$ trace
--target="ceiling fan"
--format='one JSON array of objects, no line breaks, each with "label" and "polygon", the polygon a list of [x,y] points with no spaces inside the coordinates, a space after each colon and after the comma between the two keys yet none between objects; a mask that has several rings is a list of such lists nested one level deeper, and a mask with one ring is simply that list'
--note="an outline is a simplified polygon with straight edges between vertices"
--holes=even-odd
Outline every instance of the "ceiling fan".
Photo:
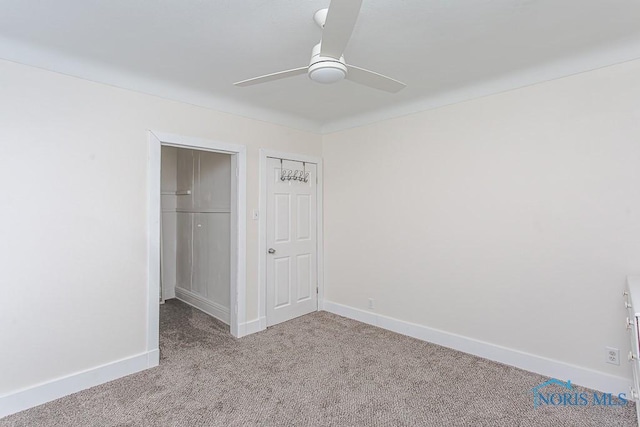
[{"label": "ceiling fan", "polygon": [[308,66],[278,72],[237,82],[233,85],[244,87],[282,79],[304,74],[308,74],[309,78],[315,82],[329,84],[345,79],[373,88],[388,92],[395,93],[407,86],[403,83],[375,72],[347,64],[344,59],[343,53],[352,34],[363,0],[332,0],[328,9],[321,9],[314,14],[314,21],[323,29],[321,42],[313,47],[311,59]]}]

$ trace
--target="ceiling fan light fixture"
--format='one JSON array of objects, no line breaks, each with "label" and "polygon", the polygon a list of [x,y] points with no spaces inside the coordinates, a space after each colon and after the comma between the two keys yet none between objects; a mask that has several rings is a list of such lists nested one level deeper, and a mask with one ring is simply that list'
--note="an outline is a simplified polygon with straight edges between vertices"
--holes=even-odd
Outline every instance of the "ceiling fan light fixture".
[{"label": "ceiling fan light fixture", "polygon": [[329,8],[318,11],[314,16],[314,20],[322,29],[321,41],[312,48],[311,58],[308,67],[300,67],[277,72],[236,82],[234,85],[242,87],[259,84],[301,75],[306,72],[311,80],[324,84],[335,83],[346,78],[351,81],[368,87],[392,93],[396,93],[405,87],[404,83],[378,73],[351,65],[347,66],[344,58],[343,53],[351,37],[363,0],[337,0],[331,2]]},{"label": "ceiling fan light fixture", "polygon": [[337,61],[320,61],[322,62],[317,62],[311,65],[308,70],[308,75],[310,79],[316,82],[324,84],[329,84],[337,82],[343,79],[347,76],[347,69],[345,65]]}]

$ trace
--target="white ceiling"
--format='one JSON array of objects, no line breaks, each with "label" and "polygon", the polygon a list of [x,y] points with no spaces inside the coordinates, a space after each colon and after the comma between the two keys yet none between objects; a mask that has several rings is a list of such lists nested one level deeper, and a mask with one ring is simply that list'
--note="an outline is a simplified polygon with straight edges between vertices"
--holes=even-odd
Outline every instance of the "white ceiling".
[{"label": "white ceiling", "polygon": [[308,64],[313,45],[320,41],[321,31],[311,19],[315,11],[328,6],[330,0],[5,0],[0,3],[0,54],[2,58],[139,91],[316,132],[328,132],[501,91],[633,59],[640,58],[640,0],[365,0],[345,56],[349,63],[376,71],[407,83],[407,89],[392,95],[346,81],[331,85],[320,85],[303,76],[241,89],[232,85],[235,81]]}]

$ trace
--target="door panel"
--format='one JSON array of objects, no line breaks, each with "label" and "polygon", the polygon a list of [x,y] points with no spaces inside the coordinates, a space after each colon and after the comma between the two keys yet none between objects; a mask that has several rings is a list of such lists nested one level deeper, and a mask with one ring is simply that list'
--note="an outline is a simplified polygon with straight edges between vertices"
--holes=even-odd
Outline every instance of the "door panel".
[{"label": "door panel", "polygon": [[191,190],[191,194],[183,194],[177,198],[177,206],[178,210],[192,210],[194,207],[194,195],[193,191],[194,181],[194,154],[193,150],[185,149],[179,149],[177,153],[177,190],[183,192]]},{"label": "door panel", "polygon": [[302,254],[297,256],[296,262],[297,268],[298,296],[298,300],[299,302],[310,298],[312,289],[311,266],[312,262],[311,258],[311,254]]},{"label": "door panel", "polygon": [[193,243],[192,238],[193,214],[189,213],[177,212],[177,245],[176,252],[177,256],[176,269],[176,287],[182,288],[191,291],[192,289],[192,255]]},{"label": "door panel", "polygon": [[291,214],[290,198],[290,194],[275,194],[275,209],[274,213],[275,229],[275,238],[276,242],[288,242],[290,237],[290,212]]},{"label": "door panel", "polygon": [[199,151],[194,158],[194,184],[195,208],[203,212],[214,210],[229,210],[231,197],[230,193],[231,189],[231,156],[227,154],[203,151]]},{"label": "door panel", "polygon": [[274,259],[275,287],[275,307],[278,308],[290,305],[291,299],[291,276],[290,272],[291,268],[290,261],[290,257],[280,258]]},{"label": "door panel", "polygon": [[[317,310],[317,222],[316,165],[292,161],[281,161],[277,159],[268,159],[267,202],[266,222],[267,226],[267,248],[273,249],[274,253],[267,253],[267,325],[270,326]],[[295,180],[281,180],[281,167],[293,170],[304,170],[309,173],[308,183]]]},{"label": "door panel", "polygon": [[311,227],[310,214],[311,198],[309,194],[297,195],[297,217],[296,215],[297,223],[296,225],[297,237],[298,240],[306,240],[310,239],[311,235]]},{"label": "door panel", "polygon": [[229,251],[230,243],[230,221],[228,213],[193,213],[193,243],[192,292],[212,302],[229,308],[230,268],[230,255]]}]

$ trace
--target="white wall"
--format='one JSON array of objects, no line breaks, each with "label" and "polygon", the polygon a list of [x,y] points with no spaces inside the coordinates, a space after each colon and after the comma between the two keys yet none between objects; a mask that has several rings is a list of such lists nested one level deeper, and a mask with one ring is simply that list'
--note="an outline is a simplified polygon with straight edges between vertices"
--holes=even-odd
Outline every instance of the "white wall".
[{"label": "white wall", "polygon": [[[325,297],[329,301],[612,375],[631,378],[626,356],[629,340],[623,326],[625,315],[621,295],[627,274],[640,274],[640,60],[554,81],[324,136],[323,151],[325,170]],[[605,345],[622,349],[622,366],[605,364]],[[376,310],[368,310],[368,298],[375,298]]]},{"label": "white wall", "polygon": [[[321,136],[95,83],[5,61],[0,61],[0,181],[4,183],[3,207],[0,211],[0,267],[3,293],[0,302],[0,395],[146,351],[147,213],[148,129],[184,135],[220,140],[247,146],[247,212],[258,208],[258,151],[260,147],[317,156],[321,155]],[[258,317],[258,253],[257,222],[247,218],[247,322]]]}]

